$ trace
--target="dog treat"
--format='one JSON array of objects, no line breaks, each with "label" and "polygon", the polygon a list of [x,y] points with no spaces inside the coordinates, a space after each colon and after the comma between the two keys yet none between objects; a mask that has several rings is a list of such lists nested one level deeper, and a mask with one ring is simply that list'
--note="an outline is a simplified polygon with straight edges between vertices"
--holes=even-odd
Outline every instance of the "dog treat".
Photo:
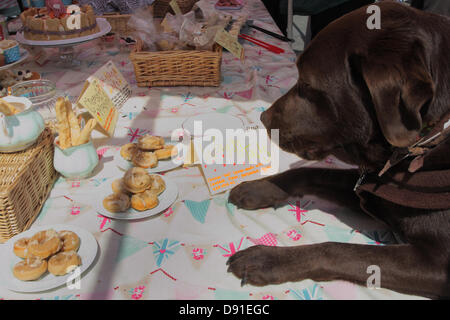
[{"label": "dog treat", "polygon": [[138,145],[139,149],[147,151],[151,151],[163,148],[165,142],[163,138],[159,136],[145,135],[144,136],[139,138],[138,141]]},{"label": "dog treat", "polygon": [[159,175],[153,174],[154,175],[150,175],[152,182],[150,186],[150,190],[156,194],[159,195],[164,191],[166,187],[165,184],[164,180]]},{"label": "dog treat", "polygon": [[158,199],[157,194],[149,190],[147,190],[142,193],[134,194],[131,199],[131,207],[136,210],[141,211],[147,210],[151,209],[155,207],[159,204],[159,200]]},{"label": "dog treat", "polygon": [[130,198],[127,194],[123,193],[115,193],[108,196],[103,200],[103,204],[104,208],[113,213],[123,212],[129,209],[130,207]]},{"label": "dog treat", "polygon": [[14,266],[13,271],[13,276],[22,281],[31,281],[39,279],[47,270],[47,261],[36,257],[29,257],[19,262]]},{"label": "dog treat", "polygon": [[163,160],[171,158],[171,157],[176,155],[178,152],[177,147],[176,149],[174,145],[163,145],[165,146],[161,149],[155,150],[155,152],[154,152],[157,157],[158,160]]},{"label": "dog treat", "polygon": [[130,161],[135,153],[139,150],[136,144],[134,143],[130,143],[123,145],[120,150],[120,154],[125,160]]},{"label": "dog treat", "polygon": [[128,194],[129,192],[126,188],[124,184],[123,178],[119,179],[117,179],[112,182],[111,187],[113,192],[116,193],[121,193]]},{"label": "dog treat", "polygon": [[80,136],[75,145],[81,145],[89,142],[91,133],[92,131],[95,127],[97,123],[95,119],[94,120],[93,118],[88,121],[83,129],[80,134]]},{"label": "dog treat", "polygon": [[132,193],[139,193],[144,191],[150,186],[152,181],[148,173],[145,169],[138,167],[133,167],[126,172],[123,179],[124,185],[127,190]]},{"label": "dog treat", "polygon": [[19,113],[19,110],[18,110],[10,103],[0,98],[0,112],[4,114],[6,116],[10,116]]},{"label": "dog treat", "polygon": [[72,146],[71,139],[71,134],[69,121],[68,116],[68,111],[66,105],[65,99],[63,97],[59,97],[56,102],[56,108],[55,106],[56,113],[56,117],[58,122],[57,126],[59,134],[59,145],[61,149],[65,149]]},{"label": "dog treat", "polygon": [[61,276],[66,274],[74,270],[77,266],[81,265],[81,259],[79,255],[74,251],[69,251],[67,252],[61,252],[51,257],[48,261],[48,271],[52,274],[56,276]]},{"label": "dog treat", "polygon": [[71,102],[66,97],[65,101],[66,107],[68,114],[68,119],[70,128],[71,138],[71,142],[72,146],[75,146],[81,134],[81,131],[78,119],[73,111]]},{"label": "dog treat", "polygon": [[157,166],[158,162],[157,156],[156,156],[154,152],[150,152],[138,150],[132,157],[132,162],[135,166],[143,168],[153,168]]}]

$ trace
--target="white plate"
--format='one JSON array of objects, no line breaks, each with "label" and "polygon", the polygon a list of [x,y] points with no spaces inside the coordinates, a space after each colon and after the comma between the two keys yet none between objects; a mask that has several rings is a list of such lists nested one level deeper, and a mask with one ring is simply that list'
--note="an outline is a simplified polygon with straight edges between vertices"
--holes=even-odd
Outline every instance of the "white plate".
[{"label": "white plate", "polygon": [[[176,145],[178,148],[178,152],[176,158],[177,161],[172,161],[172,159],[158,160],[158,165],[153,168],[147,168],[146,170],[150,173],[155,173],[164,172],[175,169],[183,164],[182,158],[183,156],[183,149],[181,145]],[[120,154],[120,149],[114,155],[114,160],[117,166],[122,170],[126,171],[134,166],[132,162],[124,159]],[[167,144],[172,144],[169,139],[165,139]]]},{"label": "white plate", "polygon": [[94,261],[98,250],[98,245],[94,236],[86,230],[75,226],[59,224],[53,225],[36,227],[17,235],[10,239],[5,244],[1,246],[0,257],[0,284],[11,291],[32,293],[33,292],[40,292],[56,288],[66,284],[68,279],[73,272],[63,276],[55,276],[47,272],[39,280],[33,281],[22,281],[15,278],[12,271],[15,264],[23,260],[14,254],[13,249],[15,241],[25,237],[31,237],[36,233],[44,230],[53,229],[57,231],[68,230],[76,233],[80,239],[80,247],[77,253],[81,258],[82,264],[80,267],[81,275],[89,268]]},{"label": "white plate", "polygon": [[[182,125],[182,129],[189,132],[192,137],[202,137],[205,131],[209,129],[217,129],[224,134],[226,133],[226,129],[234,129],[232,130],[240,129],[244,129],[244,123],[241,118],[236,117],[231,115],[218,113],[206,113],[191,117],[185,120]],[[202,121],[202,134],[197,134],[194,130],[194,121]]]},{"label": "white plate", "polygon": [[[161,175],[166,185],[166,189],[158,196],[159,204],[154,208],[149,210],[143,211],[138,211],[131,208],[125,212],[121,213],[112,213],[107,210],[103,207],[103,199],[109,195],[113,193],[111,188],[111,184],[106,184],[99,192],[97,199],[98,199],[93,208],[100,214],[107,217],[115,219],[124,220],[134,220],[141,219],[153,216],[158,214],[162,212],[171,206],[176,200],[178,196],[178,188],[175,182],[172,181]],[[111,182],[114,180],[116,179],[112,179]]]},{"label": "white plate", "polygon": [[22,44],[30,45],[34,46],[53,47],[74,45],[93,40],[98,38],[110,32],[111,30],[111,26],[106,19],[102,18],[97,18],[96,20],[100,30],[99,32],[85,36],[74,38],[58,40],[45,40],[47,41],[39,40],[33,40],[25,39],[23,32],[18,32],[16,35],[16,41]]},{"label": "white plate", "polygon": [[11,67],[21,63],[22,62],[23,62],[28,58],[29,54],[27,50],[20,48],[20,59],[14,62],[5,65],[0,67],[0,70],[5,70],[11,68]]}]

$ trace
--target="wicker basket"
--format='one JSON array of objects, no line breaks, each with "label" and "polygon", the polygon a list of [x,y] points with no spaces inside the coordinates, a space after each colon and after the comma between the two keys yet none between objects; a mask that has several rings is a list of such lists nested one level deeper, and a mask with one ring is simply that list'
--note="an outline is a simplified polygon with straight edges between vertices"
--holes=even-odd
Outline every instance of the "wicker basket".
[{"label": "wicker basket", "polygon": [[215,43],[213,51],[201,50],[191,50],[169,51],[150,52],[142,51],[142,43],[138,41],[135,50],[129,55],[134,67],[137,85],[141,87],[152,86],[219,86],[221,82],[221,73],[222,47]]},{"label": "wicker basket", "polygon": [[[154,8],[154,17],[159,18],[164,18],[167,12],[174,14],[173,10],[169,4],[172,0],[156,0],[153,4]],[[200,0],[177,0],[178,6],[179,6],[182,13],[183,14],[185,14],[191,10],[195,3],[199,1]]]},{"label": "wicker basket", "polygon": [[53,143],[54,137],[50,129],[46,128],[41,135],[35,145],[22,152],[0,154],[0,243],[5,241],[29,228],[39,213],[50,192],[53,185],[58,175],[53,166]]},{"label": "wicker basket", "polygon": [[[129,35],[136,30],[132,27],[128,25],[128,22],[131,16],[131,14],[109,13],[105,13],[105,14],[101,16],[97,16],[97,18],[103,18],[107,20],[111,26],[111,31],[120,35]],[[146,9],[147,11],[148,9],[149,14],[153,15],[153,4]]]}]

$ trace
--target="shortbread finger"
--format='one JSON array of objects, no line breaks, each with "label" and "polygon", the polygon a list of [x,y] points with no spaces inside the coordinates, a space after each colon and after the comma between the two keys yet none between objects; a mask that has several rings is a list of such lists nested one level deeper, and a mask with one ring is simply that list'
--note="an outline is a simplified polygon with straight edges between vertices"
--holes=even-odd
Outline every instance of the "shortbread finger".
[{"label": "shortbread finger", "polygon": [[80,136],[81,132],[80,126],[77,118],[74,112],[73,111],[71,102],[66,97],[65,101],[66,107],[68,114],[68,119],[70,127],[71,139],[71,144],[75,146]]},{"label": "shortbread finger", "polygon": [[6,116],[10,116],[15,114],[19,112],[12,104],[0,98],[0,112],[4,113]]},{"label": "shortbread finger", "polygon": [[65,99],[63,97],[59,97],[56,102],[55,111],[56,109],[56,117],[58,122],[57,126],[59,134],[59,145],[63,150],[72,146],[70,132],[70,128],[67,111],[65,103]]},{"label": "shortbread finger", "polygon": [[82,130],[80,136],[77,141],[77,144],[75,145],[81,145],[89,142],[91,133],[92,131],[95,127],[97,123],[95,119],[91,118],[86,124]]}]

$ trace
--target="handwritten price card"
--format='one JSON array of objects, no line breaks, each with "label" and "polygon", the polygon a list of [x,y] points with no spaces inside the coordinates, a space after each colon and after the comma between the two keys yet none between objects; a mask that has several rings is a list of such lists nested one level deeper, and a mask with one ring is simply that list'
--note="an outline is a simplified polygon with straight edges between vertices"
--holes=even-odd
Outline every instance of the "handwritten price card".
[{"label": "handwritten price card", "polygon": [[97,71],[87,79],[87,82],[91,83],[94,79],[98,80],[104,91],[108,96],[117,109],[120,109],[123,105],[130,97],[132,93],[130,86],[121,73],[117,68],[112,61],[109,61]]},{"label": "handwritten price card", "polygon": [[100,81],[96,79],[93,79],[78,100],[78,104],[88,110],[90,114],[94,117],[108,136],[113,136],[115,128],[118,117],[118,113],[113,103],[107,94],[104,90],[104,87]]},{"label": "handwritten price card", "polygon": [[223,192],[232,188],[244,181],[256,180],[262,177],[261,173],[261,169],[265,167],[263,164],[251,165],[231,165],[209,165],[202,167],[203,173],[205,178],[211,195]]},{"label": "handwritten price card", "polygon": [[216,34],[215,38],[215,42],[216,42],[231,53],[242,61],[244,60],[244,49],[240,43],[238,41],[237,37],[232,35],[228,32],[223,29],[220,29]]}]

